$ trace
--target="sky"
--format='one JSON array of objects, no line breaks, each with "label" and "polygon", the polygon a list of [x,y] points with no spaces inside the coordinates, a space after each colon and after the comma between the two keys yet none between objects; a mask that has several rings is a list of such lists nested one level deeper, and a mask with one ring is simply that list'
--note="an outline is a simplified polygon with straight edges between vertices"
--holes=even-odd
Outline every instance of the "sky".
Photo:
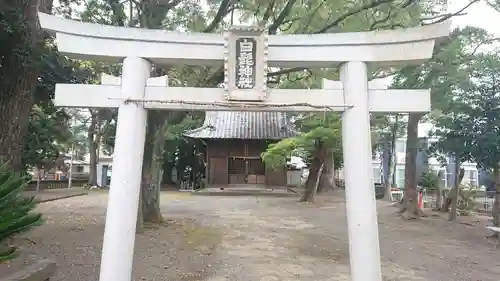
[{"label": "sky", "polygon": [[[496,11],[487,5],[484,0],[481,1],[472,5],[466,10],[464,15],[452,17],[452,28],[470,26],[476,26],[484,29],[495,36],[500,36],[500,25],[496,24],[495,20],[500,16],[500,12]],[[460,10],[468,4],[472,0],[448,0],[449,4],[448,9],[448,13],[454,13]],[[392,80],[391,76],[383,79],[378,79],[376,83],[382,86],[389,86]],[[483,48],[480,48],[479,51],[487,51],[492,49],[496,46],[491,45]]]},{"label": "sky", "polygon": [[[455,27],[465,27],[466,25],[470,25],[480,27],[496,35],[500,36],[500,25],[497,24],[495,19],[499,19],[500,13],[487,6],[484,0],[474,4],[466,10],[466,15],[454,17],[452,20],[452,25]],[[459,10],[470,2],[470,0],[449,0],[449,7],[448,11],[453,12]]]}]

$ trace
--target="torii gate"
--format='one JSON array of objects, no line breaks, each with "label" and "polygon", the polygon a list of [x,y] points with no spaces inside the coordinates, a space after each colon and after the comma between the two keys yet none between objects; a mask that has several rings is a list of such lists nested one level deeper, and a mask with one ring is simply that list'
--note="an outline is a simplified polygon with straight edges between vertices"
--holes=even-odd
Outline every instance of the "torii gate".
[{"label": "torii gate", "polygon": [[[369,89],[367,74],[367,63],[419,63],[432,56],[435,40],[449,34],[451,22],[410,29],[372,32],[344,33],[312,35],[288,35],[268,36],[257,28],[235,28],[226,36],[214,34],[183,33],[99,25],[68,20],[40,13],[41,28],[55,33],[59,51],[75,59],[115,62],[123,62],[122,78],[105,76],[103,85],[81,85],[57,84],[55,105],[65,107],[118,108],[118,118],[112,176],[107,211],[100,274],[100,281],[130,281],[132,265],[146,123],[147,109],[190,110],[308,111],[323,111],[327,108],[344,112],[342,129],[345,169],[347,218],[349,238],[351,281],[382,281],[376,205],[372,178],[369,112],[426,112],[430,110],[430,90],[403,90]],[[324,82],[323,90],[267,89],[265,81],[267,65],[274,67],[334,67],[340,64],[340,82]],[[168,78],[149,78],[152,63],[163,65],[169,64],[192,65],[225,65],[225,88],[168,87]]]}]

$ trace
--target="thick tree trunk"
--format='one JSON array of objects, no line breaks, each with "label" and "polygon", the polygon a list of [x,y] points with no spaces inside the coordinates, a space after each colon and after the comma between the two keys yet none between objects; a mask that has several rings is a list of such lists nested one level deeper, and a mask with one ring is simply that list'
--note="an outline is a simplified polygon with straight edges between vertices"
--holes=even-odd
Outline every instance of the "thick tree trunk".
[{"label": "thick tree trunk", "polygon": [[404,215],[409,219],[417,219],[425,215],[418,206],[417,180],[416,175],[416,164],[418,148],[418,125],[419,121],[422,116],[421,114],[410,113],[408,118],[407,137],[406,147],[405,166],[405,183],[402,208],[398,213]]},{"label": "thick tree trunk", "polygon": [[156,112],[148,112],[148,117],[146,137],[146,144],[144,150],[141,189],[141,193],[142,217],[144,222],[153,223],[159,223],[163,221],[160,209],[160,190],[163,167],[163,153],[165,141],[165,136],[166,122],[164,116]]},{"label": "thick tree trunk", "polygon": [[[457,210],[458,200],[460,192],[460,184],[463,177],[457,176],[455,176],[453,191],[451,197],[451,209],[448,220],[451,221],[455,221],[457,216]],[[455,175],[459,175],[463,173],[465,173],[460,168],[461,164],[458,158],[456,158],[455,171]]]},{"label": "thick tree trunk", "polygon": [[139,200],[138,218],[136,231],[141,232],[143,227],[144,219],[144,194],[149,187],[151,183],[151,169],[153,150],[153,146],[148,144],[153,141],[154,131],[149,127],[154,127],[154,124],[151,124],[152,119],[151,115],[154,113],[150,111],[148,114],[148,127],[146,131],[146,144],[144,148],[143,163],[142,167],[141,188]]},{"label": "thick tree trunk", "polygon": [[5,161],[12,171],[23,171],[22,157],[24,152],[24,139],[26,132],[28,120],[34,97],[34,91],[38,74],[41,55],[43,48],[43,40],[37,12],[38,0],[6,0],[0,2],[0,18],[7,24],[0,29],[0,37],[2,41],[0,49],[0,117],[1,122],[0,127],[0,158]]},{"label": "thick tree trunk", "polygon": [[309,175],[306,181],[305,186],[304,193],[300,200],[300,202],[313,202],[314,198],[313,198],[315,194],[316,184],[318,177],[322,164],[319,158],[315,157],[312,162],[310,166],[310,168]]},{"label": "thick tree trunk", "polygon": [[323,164],[322,163],[318,172],[318,174],[316,178],[316,181],[309,197],[309,198],[308,202],[313,203],[319,187],[324,170],[325,165]]},{"label": "thick tree trunk", "polygon": [[163,124],[156,124],[153,148],[151,163],[150,176],[151,180],[149,185],[143,190],[143,216],[145,222],[158,223],[163,222],[163,219],[160,208],[160,192],[163,173],[163,158],[165,143],[165,134],[167,122],[164,121]]}]

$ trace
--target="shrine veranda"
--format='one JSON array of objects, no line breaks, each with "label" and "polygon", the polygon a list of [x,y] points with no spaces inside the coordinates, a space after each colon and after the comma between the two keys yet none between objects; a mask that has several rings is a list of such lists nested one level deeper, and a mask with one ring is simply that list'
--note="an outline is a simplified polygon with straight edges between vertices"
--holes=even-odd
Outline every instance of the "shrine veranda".
[{"label": "shrine veranda", "polygon": [[[368,82],[367,63],[395,65],[400,64],[418,64],[432,56],[435,41],[450,34],[450,22],[409,29],[371,32],[344,33],[309,35],[280,35],[268,36],[263,29],[256,27],[234,26],[224,34],[183,33],[99,25],[74,21],[39,13],[41,27],[55,35],[59,51],[70,58],[123,64],[122,77],[103,75],[102,85],[76,84],[56,84],[55,105],[63,107],[96,108],[118,108],[118,117],[111,184],[107,212],[100,272],[100,281],[131,281],[131,276],[146,124],[147,110],[154,109],[176,110],[289,111],[297,112],[330,110],[343,112],[342,129],[344,155],[350,155],[344,159],[344,168],[351,276],[352,281],[382,281],[375,196],[373,187],[371,161],[370,112],[402,113],[415,112],[428,112],[430,108],[430,90],[392,90],[376,88]],[[163,65],[224,65],[225,73],[224,88],[168,87],[168,77],[150,77],[152,64]],[[336,67],[340,65],[340,81],[324,81],[322,89],[271,89],[266,86],[267,67]]]}]

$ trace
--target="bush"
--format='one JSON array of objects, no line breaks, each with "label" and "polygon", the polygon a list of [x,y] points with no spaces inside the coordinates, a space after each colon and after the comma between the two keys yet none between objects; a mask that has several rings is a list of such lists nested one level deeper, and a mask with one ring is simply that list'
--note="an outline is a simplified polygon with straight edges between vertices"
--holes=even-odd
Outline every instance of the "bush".
[{"label": "bush", "polygon": [[22,195],[28,181],[20,175],[8,171],[6,165],[0,165],[0,262],[12,259],[17,256],[17,248],[8,244],[12,237],[16,234],[28,231],[33,227],[41,224],[41,214],[32,212],[36,205],[33,197],[29,198]]},{"label": "bush", "polygon": [[461,185],[460,190],[458,204],[457,209],[459,210],[459,214],[465,216],[466,216],[470,215],[475,208],[476,206],[476,199],[475,201],[476,195],[478,190],[476,186],[472,185],[468,184],[470,185]]},{"label": "bush", "polygon": [[431,170],[426,170],[428,171],[424,171],[419,180],[418,185],[424,188],[428,191],[433,191],[437,190],[439,183],[440,185],[440,180],[439,175],[435,172]]}]

